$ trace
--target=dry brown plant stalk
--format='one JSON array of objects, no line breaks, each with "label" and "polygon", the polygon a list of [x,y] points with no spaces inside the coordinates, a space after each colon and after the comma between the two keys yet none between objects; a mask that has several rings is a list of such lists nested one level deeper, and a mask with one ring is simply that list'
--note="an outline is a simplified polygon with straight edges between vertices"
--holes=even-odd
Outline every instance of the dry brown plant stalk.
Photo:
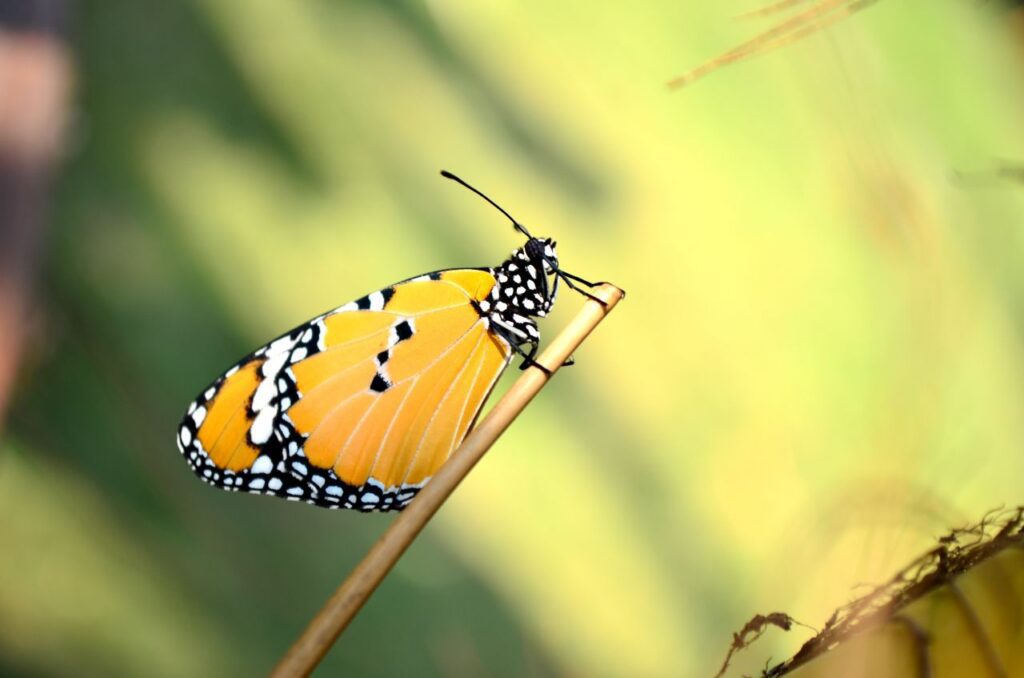
[{"label": "dry brown plant stalk", "polygon": [[[1009,551],[1024,548],[1024,506],[990,511],[978,523],[953,530],[938,539],[935,547],[907,564],[887,581],[835,610],[822,629],[806,642],[795,655],[783,662],[765,669],[762,678],[780,678],[811,664],[815,659],[827,660],[829,652],[858,634],[882,627],[888,623],[905,627],[913,643],[921,676],[931,676],[929,648],[933,629],[920,624],[907,613],[907,607],[945,587],[956,598],[966,621],[971,645],[981,654],[986,665],[994,669],[992,675],[1009,675],[1002,667],[1002,660],[967,596],[957,587],[957,578],[975,573],[978,566]],[[723,676],[735,654],[748,648],[772,625],[787,631],[795,624],[810,628],[781,611],[766,615],[756,615],[739,631],[733,634],[733,641],[715,678]],[[1019,604],[1015,603],[1014,591],[999,589],[1010,611],[1005,618],[1019,619]],[[839,665],[835,663],[812,675],[838,675]],[[858,666],[850,665],[850,675],[860,675]],[[988,588],[993,588],[990,580],[986,580]]]},{"label": "dry brown plant stalk", "polygon": [[788,632],[795,624],[816,631],[815,629],[794,619],[789,615],[783,612],[774,612],[766,615],[756,614],[748,621],[740,631],[734,633],[732,642],[721,667],[713,678],[722,678],[726,673],[734,655],[750,646],[759,639],[771,625]]},{"label": "dry brown plant stalk", "polygon": [[[689,84],[727,65],[747,59],[801,40],[879,1],[877,0],[821,0],[736,47],[717,56],[667,83],[669,88],[676,89]],[[759,17],[779,13],[809,0],[784,0],[764,8],[741,15],[741,18]]]},{"label": "dry brown plant stalk", "polygon": [[[956,585],[956,578],[969,573],[977,566],[1006,550],[1024,548],[1024,506],[1005,509],[1000,507],[985,514],[978,523],[953,530],[938,539],[936,546],[902,568],[888,581],[871,589],[868,593],[838,608],[826,622],[822,630],[804,644],[793,657],[764,671],[763,678],[778,678],[827,653],[838,644],[848,640],[859,632],[890,621],[908,625],[921,650],[925,650],[929,642],[929,629],[916,629],[916,623],[901,614],[908,605],[945,586],[955,595],[962,596]],[[987,658],[990,666],[997,667],[1000,662],[970,603],[963,599],[962,606],[977,647]],[[1019,609],[1010,590],[1006,595],[1011,607]],[[1003,676],[1008,674],[996,670],[991,675]],[[927,667],[927,660],[918,664]]]},{"label": "dry brown plant stalk", "polygon": [[532,399],[623,297],[623,291],[604,282],[590,292],[604,303],[589,299],[579,312],[536,360],[549,370],[550,374],[536,368],[527,369],[482,421],[473,429],[444,465],[391,524],[382,536],[329,599],[274,669],[271,676],[281,678],[309,675],[422,529],[463,479]]}]

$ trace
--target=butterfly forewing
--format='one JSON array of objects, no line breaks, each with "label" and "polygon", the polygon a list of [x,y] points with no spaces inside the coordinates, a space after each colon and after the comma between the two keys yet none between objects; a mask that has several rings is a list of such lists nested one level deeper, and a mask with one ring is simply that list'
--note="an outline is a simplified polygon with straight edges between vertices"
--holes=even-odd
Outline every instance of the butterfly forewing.
[{"label": "butterfly forewing", "polygon": [[492,330],[479,305],[495,288],[495,276],[488,270],[456,269],[414,278],[376,292],[308,322],[243,359],[192,403],[179,429],[179,448],[202,479],[224,488],[277,495],[325,506],[377,510],[401,509],[444,462],[466,434],[512,354],[511,344]]}]

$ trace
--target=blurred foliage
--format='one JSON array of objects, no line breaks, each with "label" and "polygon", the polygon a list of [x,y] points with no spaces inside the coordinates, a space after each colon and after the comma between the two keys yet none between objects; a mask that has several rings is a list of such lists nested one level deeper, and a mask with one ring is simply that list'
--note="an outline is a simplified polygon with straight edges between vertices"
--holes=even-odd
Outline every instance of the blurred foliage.
[{"label": "blurred foliage", "polygon": [[[556,237],[568,271],[621,284],[631,295],[468,480],[325,660],[323,675],[711,675],[733,630],[756,610],[783,609],[803,620],[823,619],[862,582],[882,579],[947,527],[1000,503],[1020,503],[1024,415],[1024,191],[1005,183],[966,188],[953,175],[1024,155],[1024,50],[995,4],[913,1],[884,3],[809,39],[668,94],[665,79],[737,43],[750,30],[729,19],[751,3],[415,2],[82,1],[74,28],[81,81],[34,342],[0,456],[0,529],[9,555],[0,566],[0,674],[252,675],[266,671],[389,520],[213,491],[192,477],[173,445],[177,418],[195,392],[242,354],[308,317],[396,280],[438,268],[495,264],[519,241],[507,224],[481,201],[436,176],[444,166],[482,187],[537,233]],[[549,336],[580,302],[566,294],[546,328]],[[789,633],[770,654],[790,655],[802,639]]]}]

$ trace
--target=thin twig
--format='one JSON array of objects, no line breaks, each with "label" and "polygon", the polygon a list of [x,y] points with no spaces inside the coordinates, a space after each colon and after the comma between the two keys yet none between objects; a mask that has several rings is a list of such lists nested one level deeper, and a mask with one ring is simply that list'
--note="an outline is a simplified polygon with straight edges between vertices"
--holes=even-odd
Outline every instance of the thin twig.
[{"label": "thin twig", "polygon": [[773,625],[787,632],[796,624],[814,629],[793,619],[790,615],[782,612],[775,612],[766,615],[758,614],[751,618],[740,631],[734,632],[732,642],[720,668],[713,678],[722,678],[728,669],[734,655],[750,646],[762,636],[769,626]]},{"label": "thin twig", "polygon": [[[666,85],[671,89],[683,87],[727,65],[757,56],[773,49],[798,41],[823,29],[839,20],[864,9],[879,0],[821,0],[816,4],[801,11],[730,50],[725,52],[682,75],[672,79]],[[783,2],[769,7],[770,12],[802,4],[798,2],[787,3]]]},{"label": "thin twig", "polygon": [[[470,433],[459,447],[398,517],[334,593],[277,665],[271,675],[275,678],[289,678],[309,675],[411,543],[455,488],[551,377],[540,369],[528,368],[489,413]],[[607,283],[594,287],[591,293],[606,303],[588,300],[578,314],[536,360],[554,374],[623,297],[622,291]]]},{"label": "thin twig", "polygon": [[770,5],[736,15],[735,19],[744,19],[768,16],[790,9],[798,5],[813,1],[811,0],[781,0]]},{"label": "thin twig", "polygon": [[815,34],[842,20],[874,3],[879,0],[855,0],[831,13],[797,28],[787,34],[768,40],[759,43],[748,51],[742,54],[743,59],[752,58],[789,45]]}]

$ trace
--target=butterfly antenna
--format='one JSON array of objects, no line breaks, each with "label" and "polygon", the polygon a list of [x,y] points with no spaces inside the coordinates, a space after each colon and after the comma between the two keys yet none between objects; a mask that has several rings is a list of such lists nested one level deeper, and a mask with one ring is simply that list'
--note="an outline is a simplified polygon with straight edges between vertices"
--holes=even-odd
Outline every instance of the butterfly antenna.
[{"label": "butterfly antenna", "polygon": [[527,237],[532,239],[533,237],[526,228],[504,209],[489,197],[459,177],[445,170],[441,170],[441,175],[458,183],[478,195],[489,203],[509,219],[512,223],[515,229],[522,233]]}]

